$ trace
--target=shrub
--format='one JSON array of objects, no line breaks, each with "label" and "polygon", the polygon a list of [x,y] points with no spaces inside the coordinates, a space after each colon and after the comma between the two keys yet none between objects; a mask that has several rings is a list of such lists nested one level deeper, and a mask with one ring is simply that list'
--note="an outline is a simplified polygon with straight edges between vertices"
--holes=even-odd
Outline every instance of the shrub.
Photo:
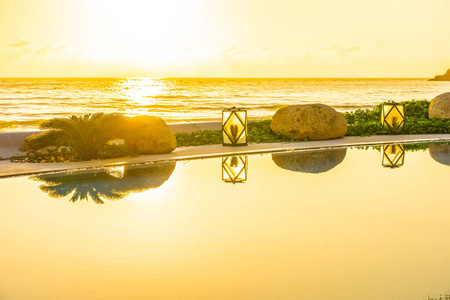
[{"label": "shrub", "polygon": [[[401,102],[404,106],[406,119],[402,134],[423,134],[450,133],[450,119],[445,120],[437,119],[428,119],[428,109],[431,101],[423,100],[414,100]],[[346,119],[348,131],[345,136],[366,136],[390,134],[381,124],[381,113],[382,103],[371,109],[360,109],[350,112],[344,112],[343,114]],[[248,122],[248,143],[254,143],[291,142],[295,140],[273,133],[270,128],[271,120],[263,120],[259,121]],[[176,134],[178,146],[193,146],[211,144],[222,144],[222,135],[221,130],[211,131],[207,131],[198,131],[191,133],[180,133]]]},{"label": "shrub", "polygon": [[41,124],[41,129],[46,130],[41,133],[29,136],[25,139],[25,143],[21,148],[22,151],[32,152],[48,146],[55,146],[58,148],[62,146],[67,146],[71,147],[76,155],[81,159],[85,160],[99,157],[102,149],[107,141],[115,138],[116,133],[114,129],[120,124],[123,118],[122,114],[112,113],[108,114],[100,113],[90,114],[82,116],[72,116],[68,118],[53,118]]},{"label": "shrub", "polygon": [[[424,100],[414,100],[401,102],[404,106],[405,114],[405,122],[402,134],[425,134],[450,133],[450,119],[445,120],[439,119],[428,119],[428,112],[430,101]],[[368,136],[373,135],[390,134],[387,130],[382,127],[381,122],[381,110],[382,104],[380,104],[371,109],[367,109],[363,110],[359,109],[352,112],[347,112],[343,113],[347,121],[348,130],[346,136]]]}]

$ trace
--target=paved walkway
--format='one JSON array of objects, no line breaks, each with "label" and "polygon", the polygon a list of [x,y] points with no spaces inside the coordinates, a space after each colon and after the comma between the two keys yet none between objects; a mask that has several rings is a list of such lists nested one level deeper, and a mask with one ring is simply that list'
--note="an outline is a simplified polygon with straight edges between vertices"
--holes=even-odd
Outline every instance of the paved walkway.
[{"label": "paved walkway", "polygon": [[431,135],[396,135],[361,137],[346,137],[334,140],[301,142],[295,143],[275,143],[251,144],[247,146],[233,147],[225,147],[221,145],[216,145],[189,147],[181,147],[169,154],[146,155],[105,160],[95,160],[83,162],[61,163],[12,163],[7,160],[0,161],[0,177],[5,177],[26,175],[75,169],[79,169],[103,167],[161,161],[174,160],[181,160],[216,157],[235,154],[239,155],[248,154],[256,154],[274,152],[315,149],[355,146],[366,146],[380,144],[425,142],[450,141],[450,134],[433,134]]}]

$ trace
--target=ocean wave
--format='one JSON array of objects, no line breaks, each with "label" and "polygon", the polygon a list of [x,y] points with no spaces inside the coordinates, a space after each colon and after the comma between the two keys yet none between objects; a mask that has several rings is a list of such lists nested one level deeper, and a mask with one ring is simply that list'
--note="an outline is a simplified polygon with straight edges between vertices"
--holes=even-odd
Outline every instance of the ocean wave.
[{"label": "ocean wave", "polygon": [[176,95],[149,95],[143,96],[144,98],[159,99],[202,99],[207,98],[206,96],[198,95],[193,95],[191,96],[178,94]]},{"label": "ocean wave", "polygon": [[331,106],[340,111],[370,108],[379,103],[387,100],[400,101],[416,99],[432,99],[439,94],[449,91],[450,83],[437,83],[419,79],[324,79],[312,78],[308,79],[232,78],[161,78],[157,79],[145,78],[71,78],[42,78],[10,79],[0,78],[0,121],[0,129],[37,128],[42,120],[54,117],[64,117],[74,114],[79,115],[98,112],[121,112],[127,115],[157,115],[168,121],[199,120],[214,118],[220,118],[222,109],[234,106],[249,109],[249,117],[271,116],[279,109],[288,105],[314,103],[321,103]]},{"label": "ocean wave", "polygon": [[36,129],[45,121],[49,119],[31,119],[33,120],[15,121],[0,121],[0,130],[3,131],[14,131],[14,129],[18,130],[29,129]]}]

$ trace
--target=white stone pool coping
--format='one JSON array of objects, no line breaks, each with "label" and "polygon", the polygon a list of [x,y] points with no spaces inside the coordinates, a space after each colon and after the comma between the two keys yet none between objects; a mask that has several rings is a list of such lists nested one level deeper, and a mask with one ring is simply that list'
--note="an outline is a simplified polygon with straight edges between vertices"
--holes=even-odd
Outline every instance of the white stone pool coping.
[{"label": "white stone pool coping", "polygon": [[173,161],[210,158],[231,155],[259,154],[275,152],[307,150],[360,146],[368,146],[381,144],[404,143],[433,142],[441,142],[450,141],[450,134],[428,134],[426,135],[382,135],[366,137],[345,137],[340,139],[320,141],[299,142],[293,143],[273,143],[251,144],[247,146],[232,147],[228,147],[220,145],[215,145],[184,147],[180,147],[176,149],[171,153],[167,154],[143,155],[135,157],[127,157],[104,160],[96,160],[81,162],[59,163],[12,163],[8,160],[4,160],[0,161],[0,178],[19,176],[25,176],[53,172],[81,169],[86,169],[126,165],[165,161]]}]

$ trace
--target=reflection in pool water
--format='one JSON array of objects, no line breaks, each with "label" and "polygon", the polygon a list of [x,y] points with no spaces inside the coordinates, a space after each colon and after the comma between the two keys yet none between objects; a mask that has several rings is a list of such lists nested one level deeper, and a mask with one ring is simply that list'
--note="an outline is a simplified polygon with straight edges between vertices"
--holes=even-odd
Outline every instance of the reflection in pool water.
[{"label": "reflection in pool water", "polygon": [[313,173],[322,173],[330,170],[342,162],[346,156],[347,148],[342,148],[340,149],[333,149],[321,150],[305,151],[286,153],[278,153],[272,154],[272,159],[276,165],[284,169],[298,172]]},{"label": "reflection in pool water", "polygon": [[450,166],[450,144],[430,144],[429,147],[429,152],[432,158],[436,161],[442,164]]},{"label": "reflection in pool water", "polygon": [[105,204],[103,199],[114,200],[122,199],[132,192],[142,192],[148,189],[160,187],[170,177],[175,168],[176,162],[163,163],[144,165],[134,165],[117,168],[106,168],[91,170],[76,171],[63,173],[48,174],[31,177],[30,179],[37,181],[44,182],[39,188],[53,198],[59,198],[67,196],[72,193],[70,200],[72,202],[85,199],[86,200],[91,199],[98,204]]},{"label": "reflection in pool water", "polygon": [[[249,175],[245,184],[224,184],[222,180],[222,158],[186,161],[163,165],[136,166],[110,169],[84,182],[42,175],[38,181],[20,177],[0,180],[1,201],[0,214],[0,300],[46,300],[201,299],[339,299],[354,300],[403,299],[422,300],[432,293],[447,293],[450,279],[450,260],[448,179],[450,168],[437,162],[425,151],[408,152],[407,163],[400,168],[391,169],[380,166],[380,149],[347,149],[345,153],[333,154],[343,159],[321,160],[329,155],[321,152],[315,156],[321,167],[311,168],[300,159],[284,160],[298,162],[297,166],[282,168],[272,160],[272,155],[248,155]],[[102,198],[112,192],[121,196],[122,201],[108,201],[103,205],[93,205],[92,201],[56,201],[40,190],[41,185],[54,186],[58,197],[68,190],[86,189]],[[292,172],[290,168],[317,172]],[[69,193],[63,199],[70,200],[73,195]]]},{"label": "reflection in pool water", "polygon": [[225,182],[234,183],[232,184],[238,183],[242,183],[247,180],[248,160],[248,156],[230,156],[222,158],[222,180]]},{"label": "reflection in pool water", "polygon": [[404,164],[405,154],[405,150],[402,144],[390,144],[388,145],[381,145],[382,165],[383,167],[396,168],[400,167]]}]

